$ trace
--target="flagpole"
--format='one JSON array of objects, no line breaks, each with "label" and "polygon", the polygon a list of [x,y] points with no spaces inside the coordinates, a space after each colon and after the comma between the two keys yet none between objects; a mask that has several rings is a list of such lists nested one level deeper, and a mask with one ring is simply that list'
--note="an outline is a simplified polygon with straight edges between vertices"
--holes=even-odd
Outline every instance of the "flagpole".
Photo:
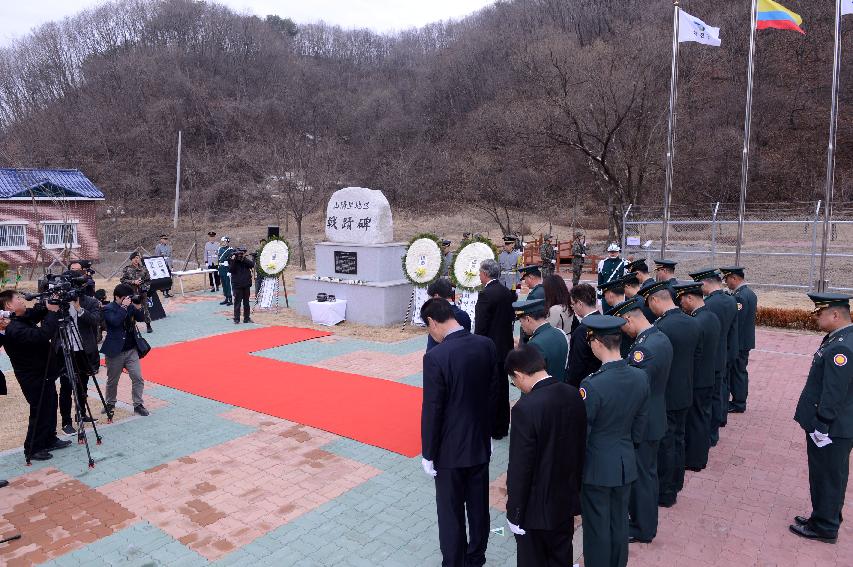
[{"label": "flagpole", "polygon": [[837,127],[838,103],[838,93],[840,78],[841,40],[841,0],[836,0],[835,39],[831,108],[831,114],[827,160],[825,188],[823,230],[819,274],[819,279],[817,283],[817,290],[823,292],[827,286],[826,275],[826,264],[830,234],[830,226],[834,188],[835,160],[835,151]]},{"label": "flagpole", "polygon": [[755,46],[755,37],[757,17],[757,0],[752,0],[752,8],[748,70],[746,111],[745,112],[744,140],[742,160],[741,185],[740,192],[738,222],[738,235],[735,254],[735,264],[740,266],[741,251],[744,229],[745,204],[747,192],[750,148],[752,109],[753,81]]},{"label": "flagpole", "polygon": [[668,243],[671,200],[673,186],[674,166],[673,162],[674,156],[677,98],[678,62],[679,44],[678,40],[680,7],[679,0],[673,0],[673,39],[672,56],[670,102],[667,143],[666,168],[664,200],[664,209],[661,239],[661,258],[665,257]]}]

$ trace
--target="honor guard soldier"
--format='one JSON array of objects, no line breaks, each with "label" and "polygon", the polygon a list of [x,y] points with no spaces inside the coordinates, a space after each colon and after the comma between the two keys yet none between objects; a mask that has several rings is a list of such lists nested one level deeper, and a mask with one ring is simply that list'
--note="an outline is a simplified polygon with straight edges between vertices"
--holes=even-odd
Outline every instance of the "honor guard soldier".
[{"label": "honor guard soldier", "polygon": [[650,388],[648,422],[644,439],[636,446],[637,460],[637,479],[632,486],[629,502],[629,542],[649,543],[656,537],[658,522],[658,496],[659,492],[657,463],[659,444],[667,429],[666,403],[665,396],[673,355],[673,348],[668,338],[643,315],[642,307],[644,303],[641,297],[636,297],[614,306],[612,313],[625,319],[622,331],[633,338],[627,359],[629,365],[643,370],[647,376]]},{"label": "honor guard soldier", "polygon": [[748,393],[748,372],[747,368],[750,350],[755,349],[755,320],[757,309],[757,296],[745,282],[744,268],[736,266],[720,268],[727,287],[731,290],[738,304],[738,327],[739,349],[734,365],[730,371],[729,380],[731,400],[727,410],[731,413],[745,413]]},{"label": "honor guard soldier", "polygon": [[666,388],[667,430],[659,445],[658,464],[659,488],[659,506],[670,507],[675,504],[678,492],[683,484],[685,451],[685,431],[687,414],[693,403],[693,375],[696,361],[701,355],[701,348],[699,344],[701,333],[699,322],[685,314],[674,304],[670,283],[666,280],[657,282],[639,291],[646,303],[657,318],[654,325],[667,336],[673,346],[673,359]]},{"label": "honor guard soldier", "polygon": [[[527,286],[529,291],[526,297],[527,300],[541,299],[545,300],[545,294],[542,282],[542,274],[538,265],[528,265],[518,269],[520,276],[520,282]],[[522,328],[520,335],[520,344],[527,343],[528,337]]]},{"label": "honor guard soldier", "polygon": [[848,483],[851,448],[853,444],[853,323],[851,325],[850,296],[837,294],[808,294],[815,305],[813,313],[821,330],[828,333],[815,353],[807,379],[796,408],[794,419],[805,430],[812,512],[810,516],[797,516],[789,529],[798,536],[828,543],[836,543]]},{"label": "honor guard soldier", "polygon": [[626,264],[625,260],[619,256],[620,248],[618,244],[614,242],[609,245],[607,249],[608,257],[600,261],[598,265],[598,287],[599,291],[598,296],[602,301],[602,312],[606,312],[613,306],[605,301],[602,296],[602,285],[619,279],[624,276]]},{"label": "honor guard soldier", "polygon": [[710,436],[715,377],[721,366],[718,349],[721,332],[720,322],[716,315],[705,305],[701,282],[691,282],[675,285],[676,300],[682,311],[691,316],[700,324],[701,333],[700,337],[701,357],[697,359],[694,368],[693,395],[693,403],[688,412],[685,437],[685,468],[697,472],[703,470],[707,465],[710,442]]},{"label": "honor guard soldier", "polygon": [[229,266],[232,256],[234,255],[235,249],[230,246],[230,238],[224,235],[220,240],[220,246],[217,252],[217,267],[221,283],[224,296],[224,301],[220,302],[220,305],[233,305],[232,299],[231,278],[229,270]]},{"label": "honor guard soldier", "polygon": [[546,367],[548,375],[562,382],[566,382],[566,371],[568,355],[568,344],[565,334],[548,323],[543,299],[516,301],[513,305],[516,318],[525,334],[529,337],[528,344],[534,346],[539,350],[546,362]]},{"label": "honor guard soldier", "polygon": [[515,249],[516,245],[516,239],[512,236],[504,236],[503,241],[503,249],[498,256],[498,260],[501,270],[501,276],[500,280],[509,290],[514,290],[518,287],[519,279],[519,274],[518,270],[521,257],[521,253]]},{"label": "honor guard soldier", "polygon": [[694,281],[701,282],[706,305],[719,319],[721,326],[721,331],[717,356],[718,363],[715,368],[714,396],[712,400],[712,413],[710,435],[710,445],[715,447],[719,439],[719,428],[726,425],[729,395],[728,382],[728,372],[733,365],[739,349],[738,345],[737,304],[736,300],[722,289],[722,282],[720,272],[715,268],[705,268],[690,274]]},{"label": "honor guard soldier", "polygon": [[581,277],[586,255],[586,246],[582,231],[575,231],[572,246],[572,282],[573,286],[578,285]]},{"label": "honor guard soldier", "polygon": [[588,431],[581,500],[583,527],[584,564],[588,567],[611,567],[628,565],[628,504],[631,485],[637,478],[636,452],[634,447],[645,438],[650,390],[647,376],[642,370],[630,367],[620,354],[621,328],[626,322],[624,318],[601,315],[591,315],[585,319],[588,341],[593,352],[602,364],[601,368],[583,380],[579,390],[586,407]]},{"label": "honor guard soldier", "polygon": [[541,269],[541,273],[543,278],[555,273],[557,267],[556,264],[557,261],[556,254],[553,244],[553,237],[550,233],[543,237],[543,242],[540,247]]},{"label": "honor guard soldier", "polygon": [[449,277],[452,268],[454,257],[454,255],[450,248],[452,241],[444,239],[446,240],[442,240],[441,249],[443,256],[442,272],[441,273],[442,277]]}]

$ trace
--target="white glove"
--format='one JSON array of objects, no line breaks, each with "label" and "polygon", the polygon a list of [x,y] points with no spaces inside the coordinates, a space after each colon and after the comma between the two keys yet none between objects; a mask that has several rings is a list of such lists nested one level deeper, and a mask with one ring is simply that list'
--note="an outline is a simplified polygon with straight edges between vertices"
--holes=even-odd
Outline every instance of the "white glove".
[{"label": "white glove", "polygon": [[820,448],[832,443],[832,441],[828,435],[815,430],[815,431],[809,434],[810,437],[817,447]]},{"label": "white glove", "polygon": [[424,472],[428,475],[432,477],[437,477],[437,472],[434,467],[433,461],[422,458],[422,465]]},{"label": "white glove", "polygon": [[493,439],[490,438],[490,455],[493,454],[494,446]]},{"label": "white glove", "polygon": [[553,264],[556,264],[556,260],[551,260],[552,265]]},{"label": "white glove", "polygon": [[519,526],[516,525],[507,520],[508,525],[511,532],[516,535],[526,535],[526,531]]}]

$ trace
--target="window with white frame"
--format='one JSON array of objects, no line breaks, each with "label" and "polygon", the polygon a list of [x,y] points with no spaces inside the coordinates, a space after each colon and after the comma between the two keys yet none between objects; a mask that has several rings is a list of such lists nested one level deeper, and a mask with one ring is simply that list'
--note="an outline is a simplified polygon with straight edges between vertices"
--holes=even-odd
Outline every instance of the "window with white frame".
[{"label": "window with white frame", "polygon": [[44,248],[55,248],[78,247],[77,225],[77,221],[62,222],[64,221],[43,221],[44,238],[43,241]]},{"label": "window with white frame", "polygon": [[0,224],[0,249],[27,249],[26,224]]}]

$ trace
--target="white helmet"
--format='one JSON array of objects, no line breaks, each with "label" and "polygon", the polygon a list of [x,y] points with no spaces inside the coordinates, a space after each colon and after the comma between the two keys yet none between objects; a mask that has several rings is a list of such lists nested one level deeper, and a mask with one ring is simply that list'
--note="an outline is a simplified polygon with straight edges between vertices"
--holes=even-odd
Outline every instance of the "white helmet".
[{"label": "white helmet", "polygon": [[613,242],[608,246],[607,251],[608,252],[620,252],[621,250],[620,246],[617,243]]}]

